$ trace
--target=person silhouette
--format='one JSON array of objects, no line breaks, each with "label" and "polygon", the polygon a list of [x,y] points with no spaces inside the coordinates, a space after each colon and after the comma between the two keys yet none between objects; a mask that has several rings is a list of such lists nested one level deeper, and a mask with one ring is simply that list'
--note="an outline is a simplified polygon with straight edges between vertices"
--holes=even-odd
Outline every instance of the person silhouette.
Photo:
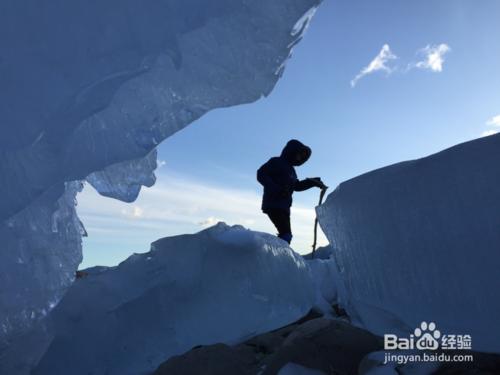
[{"label": "person silhouette", "polygon": [[307,178],[303,180],[299,180],[294,167],[302,165],[310,158],[312,152],[310,148],[297,140],[291,139],[283,149],[280,156],[271,158],[257,170],[257,180],[263,187],[262,211],[267,215],[278,231],[278,237],[290,244],[292,239],[292,234],[290,220],[290,209],[292,205],[292,198],[293,192],[307,190],[313,187],[317,187],[323,189],[325,186],[319,177]]}]

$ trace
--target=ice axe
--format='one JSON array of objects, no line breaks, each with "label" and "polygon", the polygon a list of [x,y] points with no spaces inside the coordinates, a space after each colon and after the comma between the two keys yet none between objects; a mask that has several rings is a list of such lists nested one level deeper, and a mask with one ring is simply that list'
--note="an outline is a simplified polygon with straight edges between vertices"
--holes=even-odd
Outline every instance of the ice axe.
[{"label": "ice axe", "polygon": [[[311,258],[314,259],[315,252],[317,243],[317,234],[318,222],[318,218],[316,214],[316,216],[314,226],[314,239],[312,247],[312,253]],[[325,194],[328,188],[329,187],[323,184],[322,183],[319,201],[318,206],[322,204]]]}]

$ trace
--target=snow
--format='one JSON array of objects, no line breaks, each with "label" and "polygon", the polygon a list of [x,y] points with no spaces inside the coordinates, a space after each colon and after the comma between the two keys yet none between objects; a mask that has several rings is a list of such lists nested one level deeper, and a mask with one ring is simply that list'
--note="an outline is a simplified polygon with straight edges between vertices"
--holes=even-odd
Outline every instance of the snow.
[{"label": "snow", "polygon": [[500,135],[468,142],[422,159],[401,163],[374,171],[342,183],[317,210],[321,226],[334,249],[333,254],[339,269],[338,299],[355,322],[377,334],[394,333],[407,336],[423,321],[434,321],[443,334],[472,335],[472,350],[500,353],[500,343],[495,329],[500,323],[500,302],[498,298],[500,259]]},{"label": "snow", "polygon": [[239,226],[231,227],[221,223],[194,235],[186,235],[164,238],[152,243],[150,253],[134,255],[116,267],[87,270],[90,275],[76,282],[51,314],[49,324],[53,337],[47,351],[32,374],[77,374],[142,374],[153,370],[170,356],[183,353],[195,346],[221,342],[231,344],[285,325],[299,319],[318,303],[308,264],[283,241],[273,235],[251,231]]},{"label": "snow", "polygon": [[[211,109],[252,102],[270,93],[279,78],[275,73],[288,60],[292,48],[301,36],[293,29],[303,15],[319,4],[320,0],[246,1],[242,0],[186,1],[162,0],[146,3],[135,0],[88,1],[82,0],[52,2],[4,0],[0,14],[0,32],[3,52],[0,61],[0,87],[8,93],[0,102],[0,117],[3,123],[0,142],[0,240],[3,245],[0,261],[0,354],[54,306],[73,281],[75,272],[81,260],[81,238],[84,230],[74,211],[76,190],[73,185],[86,178],[104,195],[127,201],[135,199],[141,187],[154,183],[154,149],[163,140],[191,123]],[[56,230],[51,229],[53,218],[57,221]]]}]

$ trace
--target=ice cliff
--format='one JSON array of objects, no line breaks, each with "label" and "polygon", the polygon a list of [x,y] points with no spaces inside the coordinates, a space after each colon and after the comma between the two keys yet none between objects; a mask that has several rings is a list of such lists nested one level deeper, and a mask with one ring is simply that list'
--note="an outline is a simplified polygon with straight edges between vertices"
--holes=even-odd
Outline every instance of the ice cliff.
[{"label": "ice cliff", "polygon": [[500,301],[497,294],[500,286],[500,134],[468,142],[422,159],[401,163],[371,172],[342,183],[317,210],[320,217],[320,223],[334,249],[333,254],[340,271],[339,298],[351,317],[359,324],[378,334],[397,332],[407,336],[423,321],[434,321],[443,334],[472,335],[472,349],[500,353],[497,328],[500,324]]},{"label": "ice cliff", "polygon": [[75,213],[75,197],[80,179],[86,179],[104,195],[128,201],[134,200],[142,186],[154,184],[155,148],[162,140],[191,123],[211,109],[251,102],[269,94],[282,73],[293,46],[299,41],[314,9],[321,0],[256,0],[251,2],[240,0],[174,0],[68,1],[4,0],[0,6],[0,116],[2,123],[0,142],[0,233],[0,354],[35,321],[44,316],[56,304],[72,281],[81,257],[81,237],[85,232]]}]

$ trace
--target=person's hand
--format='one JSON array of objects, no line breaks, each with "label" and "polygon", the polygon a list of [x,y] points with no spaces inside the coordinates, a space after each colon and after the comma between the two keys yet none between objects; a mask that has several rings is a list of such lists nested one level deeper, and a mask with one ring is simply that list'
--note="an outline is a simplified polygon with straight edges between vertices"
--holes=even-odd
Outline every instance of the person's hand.
[{"label": "person's hand", "polygon": [[327,187],[322,181],[320,177],[319,177],[308,178],[314,182],[315,186],[321,189],[326,189]]}]

